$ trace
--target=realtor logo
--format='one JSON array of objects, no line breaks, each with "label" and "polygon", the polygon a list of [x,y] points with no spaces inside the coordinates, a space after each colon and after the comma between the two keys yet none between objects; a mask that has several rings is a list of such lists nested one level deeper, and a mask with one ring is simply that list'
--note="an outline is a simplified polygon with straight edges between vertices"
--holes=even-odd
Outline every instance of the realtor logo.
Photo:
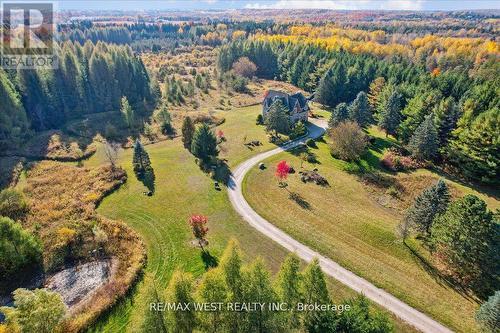
[{"label": "realtor logo", "polygon": [[1,67],[10,69],[57,68],[57,58],[54,51],[54,37],[56,29],[54,19],[54,3],[50,2],[36,2],[32,3],[24,2],[2,2],[1,35]]}]

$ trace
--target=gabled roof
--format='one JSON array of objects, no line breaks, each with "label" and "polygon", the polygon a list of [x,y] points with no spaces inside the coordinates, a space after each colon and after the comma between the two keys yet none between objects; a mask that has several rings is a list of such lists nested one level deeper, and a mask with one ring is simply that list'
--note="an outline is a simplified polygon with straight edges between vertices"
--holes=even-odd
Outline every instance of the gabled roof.
[{"label": "gabled roof", "polygon": [[284,105],[288,108],[288,112],[292,112],[295,107],[298,103],[301,109],[304,109],[307,105],[307,100],[302,93],[298,92],[292,95],[287,95],[289,94],[279,91],[274,90],[270,90],[265,93],[263,103],[266,110],[271,107],[272,104],[278,99],[282,101]]}]

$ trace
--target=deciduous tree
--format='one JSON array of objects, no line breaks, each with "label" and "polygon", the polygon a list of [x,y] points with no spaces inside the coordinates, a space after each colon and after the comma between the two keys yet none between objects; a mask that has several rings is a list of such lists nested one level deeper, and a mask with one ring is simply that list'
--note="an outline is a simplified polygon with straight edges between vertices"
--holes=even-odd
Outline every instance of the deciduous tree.
[{"label": "deciduous tree", "polygon": [[198,243],[202,250],[204,250],[204,245],[208,244],[208,241],[206,240],[206,236],[208,232],[209,228],[207,227],[208,219],[206,216],[202,215],[192,215],[189,219],[189,224],[191,227],[193,235],[198,241]]}]

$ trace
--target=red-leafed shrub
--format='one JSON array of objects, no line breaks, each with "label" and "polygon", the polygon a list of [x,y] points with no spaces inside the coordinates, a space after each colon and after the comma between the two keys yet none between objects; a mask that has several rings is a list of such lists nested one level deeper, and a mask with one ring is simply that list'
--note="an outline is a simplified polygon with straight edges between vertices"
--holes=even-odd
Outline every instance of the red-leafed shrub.
[{"label": "red-leafed shrub", "polygon": [[277,164],[276,169],[275,175],[278,179],[280,183],[287,179],[290,169],[290,167],[284,159]]},{"label": "red-leafed shrub", "polygon": [[390,170],[395,171],[401,171],[412,170],[420,168],[425,167],[425,162],[420,162],[413,158],[409,156],[403,156],[397,151],[393,149],[388,149],[384,154],[381,163],[384,167]]},{"label": "red-leafed shrub", "polygon": [[201,248],[208,243],[206,239],[205,238],[208,232],[209,228],[206,226],[208,222],[208,218],[206,216],[202,215],[192,215],[189,219],[189,225],[191,226],[193,235],[197,239],[199,244]]}]

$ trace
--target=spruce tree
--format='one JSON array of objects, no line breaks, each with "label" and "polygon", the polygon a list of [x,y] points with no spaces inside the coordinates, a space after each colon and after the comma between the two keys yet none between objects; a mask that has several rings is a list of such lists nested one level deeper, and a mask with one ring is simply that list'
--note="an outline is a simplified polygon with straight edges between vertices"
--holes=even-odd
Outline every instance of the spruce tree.
[{"label": "spruce tree", "polygon": [[488,300],[481,305],[476,315],[476,319],[482,327],[488,332],[495,333],[500,331],[500,290],[497,290],[493,295],[488,298]]},{"label": "spruce tree", "polygon": [[367,96],[365,92],[362,91],[358,93],[356,99],[352,103],[349,108],[350,119],[357,122],[359,126],[363,128],[368,126],[371,121],[371,114]]},{"label": "spruce tree", "polygon": [[[227,302],[228,298],[228,291],[225,279],[221,269],[212,269],[205,273],[202,281],[198,288],[197,298],[202,303],[208,303]],[[200,314],[200,324],[203,329],[208,332],[218,332],[226,330],[226,315],[223,309],[219,310],[218,309],[214,311],[202,311]]]},{"label": "spruce tree", "polygon": [[189,116],[188,116],[184,118],[182,126],[182,140],[185,148],[189,150],[191,150],[192,141],[195,130],[195,128],[194,124]]},{"label": "spruce tree", "polygon": [[336,106],[336,107],[332,112],[328,123],[330,128],[332,128],[336,126],[342,122],[349,120],[349,111],[348,107],[346,103],[341,103]]},{"label": "spruce tree", "polygon": [[132,165],[133,163],[133,169],[137,176],[140,177],[144,176],[147,171],[152,168],[148,154],[141,143],[139,139],[137,139],[134,145],[133,158]]},{"label": "spruce tree", "polygon": [[500,246],[498,216],[488,210],[485,202],[476,196],[469,194],[450,204],[446,212],[438,216],[431,227],[431,247],[439,252],[443,260],[454,273],[454,277],[467,287],[479,288],[483,291],[489,289],[491,283],[494,287],[500,266],[500,260],[498,250]]},{"label": "spruce tree", "polygon": [[135,121],[134,111],[130,105],[128,100],[127,97],[123,96],[121,100],[121,106],[120,110],[124,117],[126,123],[129,129],[133,128]]},{"label": "spruce tree", "polygon": [[191,147],[191,151],[193,155],[199,158],[204,162],[208,162],[210,159],[215,158],[218,154],[217,143],[217,139],[216,137],[207,124],[203,124],[196,129],[193,137]]},{"label": "spruce tree", "polygon": [[384,109],[379,116],[379,125],[386,133],[386,135],[390,134],[394,136],[396,135],[396,131],[400,123],[401,119],[401,97],[399,93],[395,91],[391,95],[388,100],[387,104],[386,104]]},{"label": "spruce tree", "polygon": [[169,331],[176,332],[184,332],[189,333],[194,331],[197,326],[197,320],[194,307],[192,305],[194,304],[193,289],[193,280],[190,274],[175,271],[166,290],[165,302],[172,304],[192,304],[189,308],[185,309],[172,309],[165,312],[166,318],[168,323]]},{"label": "spruce tree", "polygon": [[[228,244],[221,258],[220,265],[228,290],[228,302],[243,302],[244,300],[243,296],[244,282],[241,269],[242,265],[241,253],[237,240],[231,239]],[[229,312],[227,315],[228,331],[233,332],[241,331],[242,323],[241,324],[242,315],[236,312]]]},{"label": "spruce tree", "polygon": [[423,236],[428,237],[430,233],[435,217],[445,212],[450,201],[450,195],[447,184],[441,179],[439,179],[436,184],[432,185],[427,188],[418,196],[416,198],[412,206],[407,210],[402,223],[407,230],[411,229],[415,230]]},{"label": "spruce tree", "polygon": [[448,97],[440,102],[438,106],[434,109],[434,120],[438,133],[439,138],[439,142],[442,147],[446,146],[452,132],[456,127],[460,115],[459,110],[452,97]]},{"label": "spruce tree", "polygon": [[276,100],[271,106],[265,117],[265,123],[267,132],[273,131],[277,137],[278,133],[286,134],[290,131],[290,126],[289,119],[286,108],[281,100]]},{"label": "spruce tree", "polygon": [[[257,259],[249,268],[246,272],[246,280],[247,282],[244,286],[244,298],[249,302],[263,303],[268,305],[276,301],[276,296],[272,286],[269,273],[266,269],[262,260],[263,259]],[[247,316],[247,324],[245,330],[247,332],[273,332],[277,326],[278,313],[269,309],[267,305],[262,308],[259,308],[254,311],[250,311]]]},{"label": "spruce tree", "polygon": [[[317,258],[315,258],[307,267],[303,273],[305,304],[312,304],[316,303],[321,304],[330,304],[331,302],[326,283],[325,277],[322,271]],[[335,317],[333,311],[316,311],[306,311],[304,318],[304,325],[307,331],[311,333],[332,332],[336,332]]]},{"label": "spruce tree", "polygon": [[295,329],[299,328],[301,321],[301,314],[296,311],[297,305],[304,298],[302,286],[303,280],[300,270],[300,259],[294,254],[287,255],[287,257],[281,267],[275,283],[275,288],[280,301],[286,303],[291,311],[285,313],[285,321],[289,326],[290,328]]},{"label": "spruce tree", "polygon": [[412,156],[420,160],[430,160],[434,158],[438,152],[439,142],[438,134],[433,120],[432,116],[427,116],[423,122],[417,128],[414,133],[409,142],[408,149],[412,154]]}]

